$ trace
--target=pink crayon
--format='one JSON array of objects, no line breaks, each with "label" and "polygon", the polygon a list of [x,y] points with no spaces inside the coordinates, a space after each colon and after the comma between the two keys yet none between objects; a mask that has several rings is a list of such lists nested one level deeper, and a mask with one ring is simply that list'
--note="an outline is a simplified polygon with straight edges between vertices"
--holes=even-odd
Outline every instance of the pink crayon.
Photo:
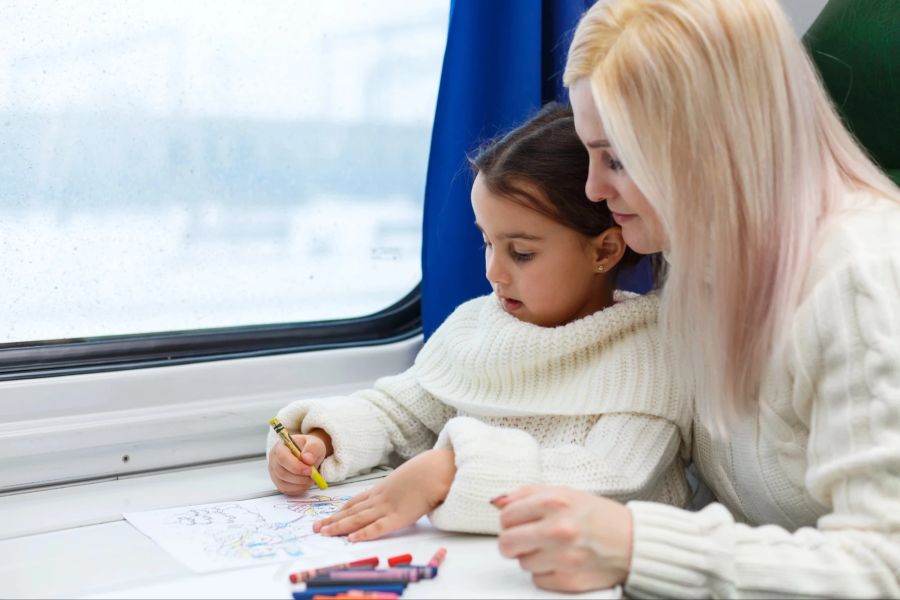
[{"label": "pink crayon", "polygon": [[445,559],[447,551],[446,547],[440,547],[426,565],[433,567],[439,567]]},{"label": "pink crayon", "polygon": [[332,571],[357,567],[376,567],[380,560],[376,557],[369,557],[371,558],[362,559],[350,562],[312,569],[300,572],[290,574],[289,578],[292,583],[298,583],[303,582],[313,577],[320,576]]}]

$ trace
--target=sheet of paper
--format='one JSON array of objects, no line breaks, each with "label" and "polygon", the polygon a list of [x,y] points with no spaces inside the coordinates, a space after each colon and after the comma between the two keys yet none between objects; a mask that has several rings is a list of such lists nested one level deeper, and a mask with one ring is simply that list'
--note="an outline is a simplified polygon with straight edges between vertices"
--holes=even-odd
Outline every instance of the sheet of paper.
[{"label": "sheet of paper", "polygon": [[312,523],[336,511],[354,495],[370,486],[372,482],[362,482],[354,485],[325,490],[312,490],[299,499],[278,495],[242,501],[207,504],[124,514],[124,518],[168,552],[195,571],[202,572],[241,567],[257,566],[271,563],[325,557],[334,562],[352,558],[346,538],[329,538],[313,533]]}]

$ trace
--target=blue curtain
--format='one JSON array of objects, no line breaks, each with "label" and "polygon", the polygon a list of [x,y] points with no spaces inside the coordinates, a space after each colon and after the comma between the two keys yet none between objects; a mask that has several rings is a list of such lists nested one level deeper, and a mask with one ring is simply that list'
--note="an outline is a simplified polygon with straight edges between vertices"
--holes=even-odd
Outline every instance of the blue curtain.
[{"label": "blue curtain", "polygon": [[475,226],[470,201],[471,174],[466,157],[482,142],[519,124],[543,104],[552,100],[567,101],[561,79],[570,40],[578,20],[594,0],[455,0],[451,3],[449,29],[434,122],[425,193],[422,262],[422,318],[426,339],[460,303],[491,291],[485,278],[481,237]]}]

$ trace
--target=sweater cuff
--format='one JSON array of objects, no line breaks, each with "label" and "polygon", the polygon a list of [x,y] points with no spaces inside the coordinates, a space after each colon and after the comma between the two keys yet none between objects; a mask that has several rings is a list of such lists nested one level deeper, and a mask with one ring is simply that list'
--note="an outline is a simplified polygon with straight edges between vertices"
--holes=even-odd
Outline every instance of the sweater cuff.
[{"label": "sweater cuff", "polygon": [[[318,469],[327,482],[338,482],[387,462],[391,448],[376,412],[367,401],[350,396],[296,401],[281,409],[277,415],[289,432],[306,434],[315,429],[322,429],[330,436],[334,453],[325,459]],[[278,441],[277,437],[270,433],[270,451],[273,437]]]},{"label": "sweater cuff", "polygon": [[489,503],[492,498],[510,492],[523,485],[540,482],[540,460],[538,444],[531,436],[520,430],[492,427],[471,417],[457,417],[449,420],[439,436],[434,448],[454,450],[457,471],[448,494],[443,503],[430,514],[430,520],[439,529],[477,533],[496,534],[499,530],[499,511]]},{"label": "sweater cuff", "polygon": [[730,560],[734,555],[718,533],[722,525],[734,523],[732,517],[721,504],[713,504],[696,513],[657,503],[634,501],[627,504],[633,515],[633,542],[631,568],[626,583],[626,595],[638,597],[729,597],[732,586],[725,583],[732,581]]}]

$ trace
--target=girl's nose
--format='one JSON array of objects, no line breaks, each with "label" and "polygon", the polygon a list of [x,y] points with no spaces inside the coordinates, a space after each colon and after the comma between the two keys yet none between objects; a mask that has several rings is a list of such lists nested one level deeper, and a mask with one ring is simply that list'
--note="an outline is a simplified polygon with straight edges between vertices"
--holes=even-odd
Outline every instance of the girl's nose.
[{"label": "girl's nose", "polygon": [[486,277],[491,284],[503,284],[508,283],[508,274],[501,261],[496,258],[492,252],[485,256],[486,266]]}]

